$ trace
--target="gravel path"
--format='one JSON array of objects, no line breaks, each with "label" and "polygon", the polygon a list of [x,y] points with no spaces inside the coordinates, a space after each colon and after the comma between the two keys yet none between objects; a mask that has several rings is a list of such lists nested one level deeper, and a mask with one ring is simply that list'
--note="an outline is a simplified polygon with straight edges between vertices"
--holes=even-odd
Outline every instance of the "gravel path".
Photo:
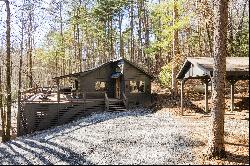
[{"label": "gravel path", "polygon": [[[94,114],[75,122],[46,131],[38,132],[34,135],[19,138],[6,144],[0,144],[0,164],[68,164],[72,165],[79,164],[83,165],[92,164],[165,164],[199,164],[196,159],[197,155],[192,149],[205,145],[208,135],[208,122],[204,120],[191,120],[190,118],[180,117],[177,118],[166,112],[153,113],[149,110],[137,109],[124,112]],[[237,133],[248,133],[249,125],[248,121],[239,122],[235,120],[231,120],[225,123],[226,133],[231,128]]]}]

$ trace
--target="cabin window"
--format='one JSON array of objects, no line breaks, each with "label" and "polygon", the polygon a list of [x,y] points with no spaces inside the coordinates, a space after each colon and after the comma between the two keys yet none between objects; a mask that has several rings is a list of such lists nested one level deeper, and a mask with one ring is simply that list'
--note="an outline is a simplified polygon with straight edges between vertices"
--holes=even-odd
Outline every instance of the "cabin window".
[{"label": "cabin window", "polygon": [[130,93],[144,93],[145,91],[145,81],[130,81],[129,83],[130,89]]},{"label": "cabin window", "polygon": [[107,83],[106,82],[98,81],[97,81],[95,85],[95,90],[98,91],[106,91],[107,89]]}]

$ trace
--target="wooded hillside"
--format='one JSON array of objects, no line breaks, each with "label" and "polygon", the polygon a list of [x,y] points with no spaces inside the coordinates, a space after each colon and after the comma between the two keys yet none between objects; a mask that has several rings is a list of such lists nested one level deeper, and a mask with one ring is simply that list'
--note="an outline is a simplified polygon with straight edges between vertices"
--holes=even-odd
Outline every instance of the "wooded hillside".
[{"label": "wooded hillside", "polygon": [[[124,57],[140,65],[157,76],[161,72],[171,71],[171,66],[170,62],[174,61],[178,68],[185,57],[190,56],[212,56],[213,44],[213,32],[214,4],[211,0],[194,1],[178,0],[174,1],[154,0],[137,0],[129,1],[125,0],[77,1],[59,0],[53,1],[22,0],[24,1],[10,1],[11,13],[11,32],[12,90],[15,99],[17,95],[18,83],[18,73],[21,68],[22,89],[36,86],[47,86],[52,84],[51,78],[60,75],[82,71],[102,63],[118,57]],[[249,27],[248,0],[237,1],[233,0],[229,2],[228,50],[229,56],[248,56],[249,37],[248,32]],[[6,10],[5,5],[1,5],[0,30],[1,34],[0,51],[1,58],[0,65],[3,71],[5,71],[6,57],[6,26],[5,22],[6,18]],[[168,86],[171,75],[167,74],[167,79],[165,75],[160,74],[160,81],[164,84]],[[3,84],[6,81],[5,74],[2,75]],[[173,51],[173,47],[177,47],[177,53]]]}]

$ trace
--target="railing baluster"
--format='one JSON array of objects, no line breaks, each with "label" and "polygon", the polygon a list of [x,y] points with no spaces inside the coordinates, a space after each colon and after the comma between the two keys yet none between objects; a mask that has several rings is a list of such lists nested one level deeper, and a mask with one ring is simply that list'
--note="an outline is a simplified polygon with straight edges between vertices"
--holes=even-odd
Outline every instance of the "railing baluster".
[{"label": "railing baluster", "polygon": [[109,100],[106,92],[105,95],[105,108],[107,112],[109,109]]}]

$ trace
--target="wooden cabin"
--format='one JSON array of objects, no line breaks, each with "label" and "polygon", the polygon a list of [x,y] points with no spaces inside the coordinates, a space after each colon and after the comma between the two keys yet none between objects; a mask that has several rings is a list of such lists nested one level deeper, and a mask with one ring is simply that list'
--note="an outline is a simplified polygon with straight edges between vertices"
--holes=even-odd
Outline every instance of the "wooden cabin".
[{"label": "wooden cabin", "polygon": [[[58,125],[62,125],[95,112],[112,111],[126,111],[128,107],[139,106],[147,106],[151,104],[151,81],[153,77],[138,66],[125,59],[120,59],[118,60],[111,61],[93,69],[82,72],[62,76],[54,78],[57,83],[57,87],[36,89],[34,91],[20,94],[22,97],[18,111],[17,124],[17,132],[18,136],[23,135],[50,128]],[[64,79],[69,79],[74,84],[70,87],[62,87],[60,86]]]},{"label": "wooden cabin", "polygon": [[[153,77],[142,69],[133,63],[125,59],[120,59],[118,60],[111,61],[100,66],[83,72],[72,74],[54,78],[59,82],[63,79],[67,78],[71,79],[73,83],[72,88],[77,94],[87,94],[87,98],[97,99],[102,97],[105,92],[109,99],[116,99],[120,100],[126,97],[128,101],[128,107],[137,105],[146,106],[151,103],[151,81]],[[83,97],[79,95],[78,97],[80,98]]]}]

